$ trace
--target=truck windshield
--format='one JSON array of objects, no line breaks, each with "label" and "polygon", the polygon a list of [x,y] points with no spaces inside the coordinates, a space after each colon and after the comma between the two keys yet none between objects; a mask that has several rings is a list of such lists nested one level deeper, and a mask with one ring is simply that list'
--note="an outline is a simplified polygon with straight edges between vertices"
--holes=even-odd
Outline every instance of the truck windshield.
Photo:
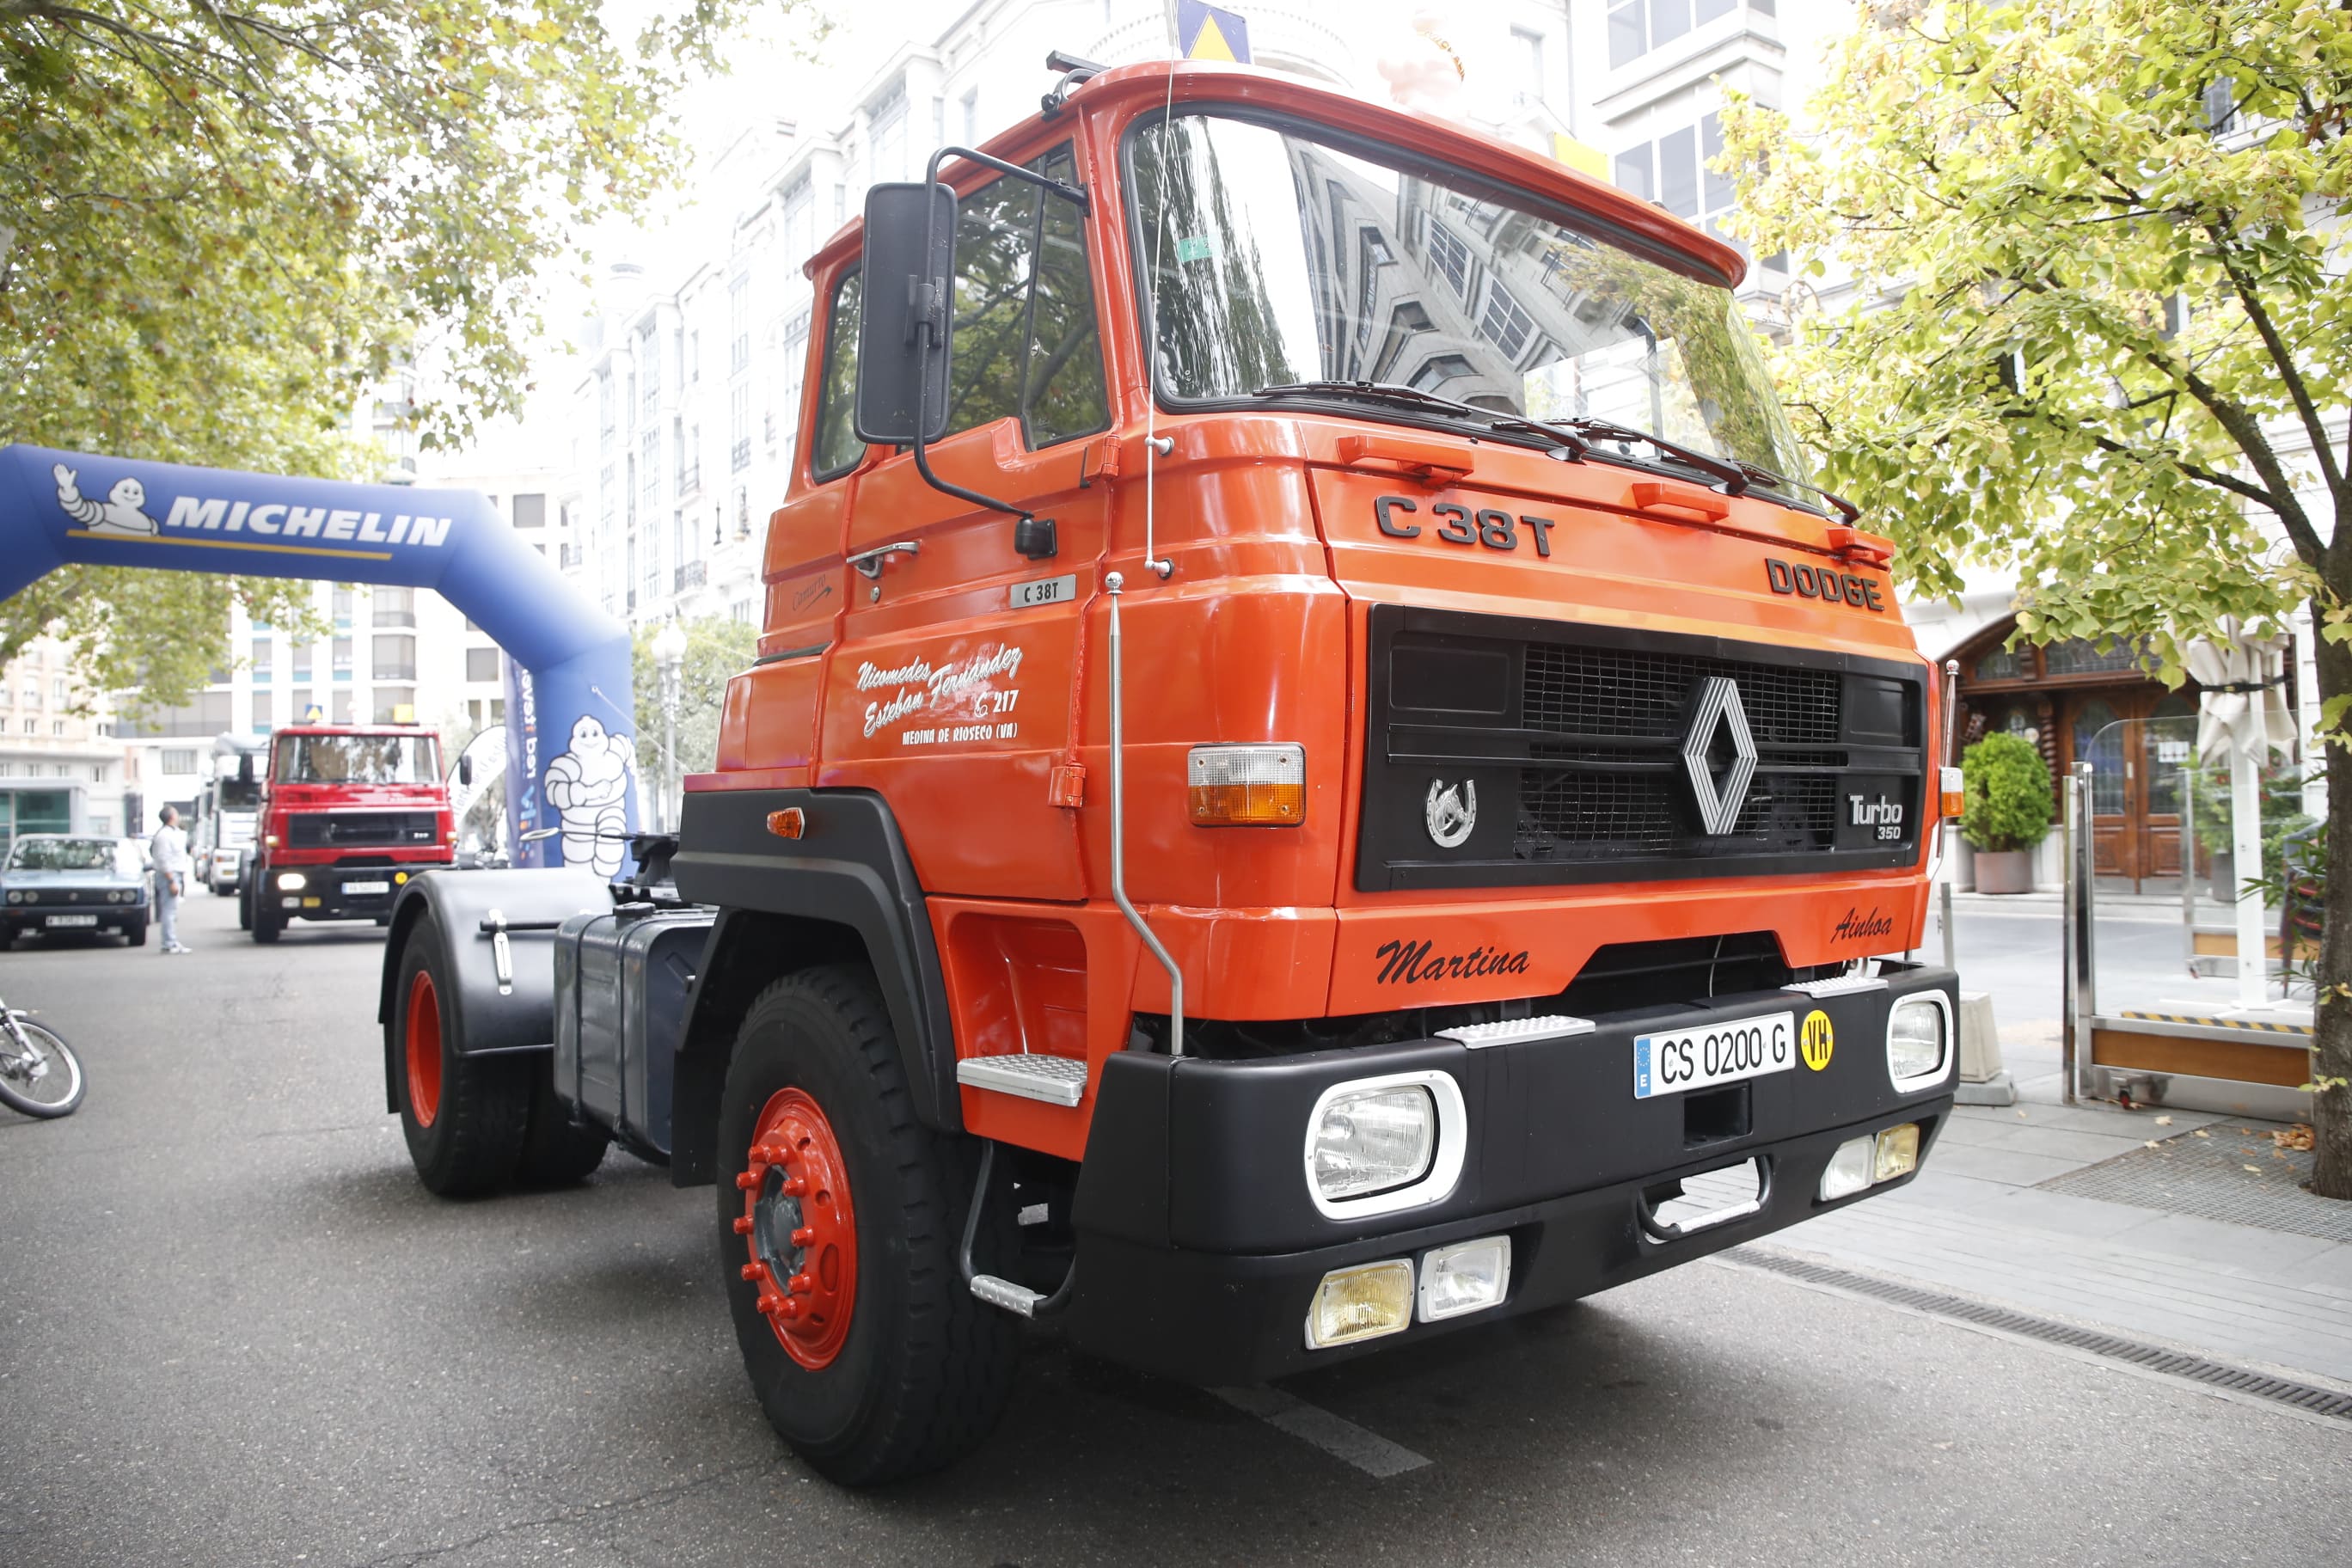
[{"label": "truck windshield", "polygon": [[260,782],[226,779],[218,782],[218,805],[222,811],[249,811],[257,809],[259,800]]},{"label": "truck windshield", "polygon": [[[1175,404],[1248,398],[1266,388],[1314,382],[1370,382],[1361,401],[1396,406],[1380,386],[1429,394],[1507,417],[1606,420],[1715,458],[1759,464],[1794,480],[1808,478],[1801,450],[1772,394],[1750,330],[1729,291],[1573,226],[1533,199],[1416,162],[1401,151],[1343,151],[1305,128],[1181,112],[1136,138],[1129,174],[1130,202],[1141,217],[1141,267],[1156,279],[1157,374],[1160,395]],[[1445,418],[1433,401],[1419,416]]]},{"label": "truck windshield", "polygon": [[298,736],[281,737],[277,751],[275,779],[280,783],[310,784],[424,784],[438,782],[437,744],[430,736],[400,735]]}]

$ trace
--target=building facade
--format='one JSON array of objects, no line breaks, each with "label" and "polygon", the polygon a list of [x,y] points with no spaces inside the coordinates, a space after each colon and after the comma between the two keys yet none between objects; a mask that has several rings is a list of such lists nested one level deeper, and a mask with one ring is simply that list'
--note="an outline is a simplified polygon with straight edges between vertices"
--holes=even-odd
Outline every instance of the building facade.
[{"label": "building facade", "polygon": [[83,688],[69,646],[47,637],[35,639],[0,671],[0,854],[17,833],[66,832],[113,835],[138,829],[124,813],[125,759],[103,697]]}]

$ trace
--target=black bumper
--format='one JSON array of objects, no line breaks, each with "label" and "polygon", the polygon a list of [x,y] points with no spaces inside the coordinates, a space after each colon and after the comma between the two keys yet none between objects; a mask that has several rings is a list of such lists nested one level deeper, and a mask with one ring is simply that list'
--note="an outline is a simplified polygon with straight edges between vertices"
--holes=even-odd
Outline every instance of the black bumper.
[{"label": "black bumper", "polygon": [[[1900,996],[1941,991],[1957,1023],[1956,979],[1948,970],[1891,972],[1885,989],[1817,999],[1776,991],[1603,1018],[1593,1034],[1471,1049],[1446,1038],[1238,1063],[1126,1053],[1106,1062],[1075,1208],[1076,1279],[1066,1315],[1072,1341],[1092,1353],[1173,1377],[1211,1384],[1257,1381],[1573,1300],[1720,1250],[1906,1182],[1906,1175],[1827,1205],[1815,1195],[1831,1154],[1842,1142],[1907,1121],[1920,1124],[1923,1159],[1952,1106],[1958,1045],[1935,1085],[1899,1095],[1885,1068],[1888,1014]],[[1350,1220],[1326,1215],[1310,1197],[1305,1166],[1307,1122],[1322,1090],[1349,1080],[1417,1070],[1444,1072],[1460,1085],[1469,1129],[1461,1176],[1436,1200],[1394,1214]],[[1501,1306],[1349,1346],[1309,1351],[1304,1325],[1319,1280],[1336,1268],[1419,1256],[1433,1246],[1498,1234],[1512,1238],[1511,1284]],[[1828,1062],[1747,1079],[1741,1092],[1633,1099],[1633,1037],[1654,1031],[1787,1011],[1801,1024],[1815,1009],[1828,1015],[1836,1039]],[[1643,1222],[1674,1182],[1753,1158],[1763,1167],[1767,1186],[1757,1212],[1670,1240]]]},{"label": "black bumper", "polygon": [[[272,866],[260,872],[254,897],[275,908],[279,920],[382,920],[389,917],[404,887],[426,871],[447,868],[446,865],[407,864],[397,866],[345,867],[329,866]],[[281,878],[298,874],[304,879],[299,889],[281,888]]]}]

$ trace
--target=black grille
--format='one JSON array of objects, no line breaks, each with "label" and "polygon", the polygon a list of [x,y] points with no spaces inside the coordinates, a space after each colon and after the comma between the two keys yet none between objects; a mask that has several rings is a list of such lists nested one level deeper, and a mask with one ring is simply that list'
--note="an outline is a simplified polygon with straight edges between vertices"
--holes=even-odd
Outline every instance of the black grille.
[{"label": "black grille", "polygon": [[298,847],[401,847],[434,843],[436,814],[430,811],[381,810],[296,813],[289,818],[289,845]]},{"label": "black grille", "polygon": [[1841,736],[1840,676],[1833,670],[1686,657],[1622,649],[1535,645],[1526,648],[1523,685],[1524,727],[1576,735],[1680,740],[1690,689],[1706,676],[1730,676],[1738,684],[1750,730],[1759,745],[1835,746]]},{"label": "black grille", "polygon": [[[1706,637],[1381,606],[1373,612],[1371,702],[1358,886],[1368,889],[1518,885],[1729,874],[1783,874],[1838,866],[1895,867],[1916,858],[1923,784],[1926,684],[1921,665]],[[1715,678],[1735,684],[1755,755],[1746,791],[1727,833],[1708,833],[1682,752],[1701,714],[1699,698]],[[1719,787],[1733,773],[1729,723],[1718,720],[1708,752],[1709,774]],[[1454,843],[1441,843],[1432,822],[1442,817]],[[1475,804],[1466,838],[1456,827]],[[1454,809],[1431,807],[1451,791]]]}]

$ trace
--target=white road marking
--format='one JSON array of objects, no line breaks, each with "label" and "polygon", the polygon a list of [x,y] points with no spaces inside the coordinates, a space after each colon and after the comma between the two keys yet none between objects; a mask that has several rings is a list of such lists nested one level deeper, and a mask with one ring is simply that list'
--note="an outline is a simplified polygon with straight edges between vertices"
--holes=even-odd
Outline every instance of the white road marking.
[{"label": "white road marking", "polygon": [[1388,1478],[1428,1466],[1430,1459],[1361,1427],[1336,1415],[1263,1384],[1246,1387],[1222,1387],[1213,1391],[1224,1402],[1377,1478]]}]

